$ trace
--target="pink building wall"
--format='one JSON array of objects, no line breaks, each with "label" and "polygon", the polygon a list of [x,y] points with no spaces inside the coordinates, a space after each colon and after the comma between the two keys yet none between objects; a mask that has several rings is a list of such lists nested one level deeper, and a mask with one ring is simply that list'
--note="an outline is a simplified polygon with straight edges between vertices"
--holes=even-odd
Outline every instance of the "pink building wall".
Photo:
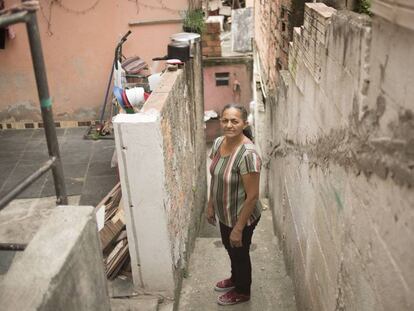
[{"label": "pink building wall", "polygon": [[[230,58],[211,59],[207,58],[204,62],[203,76],[204,82],[204,107],[205,111],[209,110],[213,110],[220,114],[223,107],[227,104],[232,103],[236,103],[244,105],[249,112],[249,102],[253,99],[252,86],[252,60],[243,58],[238,61]],[[219,123],[218,119],[211,119],[206,122],[206,141],[211,142],[217,137],[221,135],[220,123]],[[216,82],[215,73],[222,73],[227,71],[229,74],[229,84],[225,86],[216,86]],[[240,84],[239,92],[235,92],[234,88],[236,84]]]},{"label": "pink building wall", "polygon": [[[56,120],[92,120],[96,119],[104,98],[106,86],[109,77],[115,46],[120,37],[129,30],[133,31],[124,46],[123,52],[125,56],[140,55],[151,67],[153,57],[166,55],[170,35],[182,31],[180,22],[164,24],[129,26],[128,23],[133,21],[162,20],[176,19],[180,17],[180,12],[186,9],[188,5],[187,0],[162,1],[142,0],[138,2],[130,1],[100,1],[90,10],[79,15],[69,10],[82,11],[91,7],[97,0],[76,0],[55,2],[51,11],[51,36],[48,32],[47,21],[49,17],[49,1],[41,0],[42,11],[37,13],[54,112]],[[0,51],[0,121],[40,120],[40,111],[25,26],[21,24],[12,26],[17,38],[6,41],[6,49]],[[21,1],[5,0],[6,8]],[[58,4],[64,4],[66,9]]]},{"label": "pink building wall", "polygon": [[[205,110],[214,110],[218,113],[220,113],[222,108],[229,103],[238,103],[244,105],[247,109],[252,98],[252,74],[250,66],[243,63],[239,64],[235,64],[211,66],[204,66],[204,98]],[[225,86],[216,86],[215,73],[219,73],[222,72],[229,72],[229,85]],[[233,90],[238,81],[240,88],[239,94]]]}]

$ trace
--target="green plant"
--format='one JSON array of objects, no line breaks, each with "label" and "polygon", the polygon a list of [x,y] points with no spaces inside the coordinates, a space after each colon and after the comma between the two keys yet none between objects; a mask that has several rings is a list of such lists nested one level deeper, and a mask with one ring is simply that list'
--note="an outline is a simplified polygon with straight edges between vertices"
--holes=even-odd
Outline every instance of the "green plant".
[{"label": "green plant", "polygon": [[370,16],[372,15],[371,8],[371,0],[357,0],[356,2],[354,11],[361,14],[366,14]]},{"label": "green plant", "polygon": [[201,34],[204,31],[205,27],[203,10],[201,9],[193,9],[195,10],[190,10],[184,11],[183,22],[183,29],[186,31],[197,33]]}]

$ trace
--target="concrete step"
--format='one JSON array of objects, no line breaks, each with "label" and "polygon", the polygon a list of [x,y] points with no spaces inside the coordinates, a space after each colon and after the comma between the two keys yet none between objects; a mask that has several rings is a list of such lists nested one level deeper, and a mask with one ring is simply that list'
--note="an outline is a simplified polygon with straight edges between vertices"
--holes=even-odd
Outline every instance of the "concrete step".
[{"label": "concrete step", "polygon": [[195,248],[190,260],[188,277],[183,282],[178,310],[183,311],[235,310],[242,311],[248,310],[263,311],[297,311],[292,281],[286,272],[282,254],[277,245],[277,240],[273,233],[272,217],[270,210],[263,211],[262,217],[254,233],[251,249],[253,283],[251,301],[233,306],[217,306],[216,299],[219,294],[213,290],[214,283],[230,275],[230,264],[227,253],[222,245],[220,238],[197,238]]},{"label": "concrete step", "polygon": [[141,296],[132,298],[112,299],[110,300],[111,304],[111,310],[114,311],[157,311],[158,309],[159,300],[157,297],[147,296]]}]

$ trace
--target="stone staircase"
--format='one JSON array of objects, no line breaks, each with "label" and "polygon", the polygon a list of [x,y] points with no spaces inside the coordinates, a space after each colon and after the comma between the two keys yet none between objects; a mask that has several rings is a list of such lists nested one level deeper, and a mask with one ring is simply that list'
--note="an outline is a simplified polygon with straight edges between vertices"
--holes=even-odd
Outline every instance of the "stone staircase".
[{"label": "stone staircase", "polygon": [[123,298],[119,299],[111,299],[111,310],[114,311],[158,311],[159,302],[158,298],[152,296],[146,297],[139,296],[136,298],[131,298],[127,299]]},{"label": "stone staircase", "polygon": [[[252,297],[250,302],[232,306],[219,306],[216,302],[218,294],[213,289],[213,285],[219,280],[229,276],[229,262],[226,251],[222,245],[218,228],[204,223],[199,236],[196,241],[195,248],[190,260],[188,275],[184,278],[178,307],[178,311],[199,311],[222,310],[230,311],[234,310],[241,311],[297,311],[292,281],[286,272],[282,254],[278,247],[278,243],[273,233],[272,216],[268,209],[263,211],[261,219],[254,233],[251,250],[253,276]],[[111,299],[111,306],[113,311],[173,311],[173,302],[164,300],[156,295],[140,295],[133,298],[132,294],[128,297],[128,284],[117,280],[118,284],[112,284],[109,289],[111,297],[117,297],[121,294],[126,296],[122,299]]]},{"label": "stone staircase", "polygon": [[219,306],[216,302],[218,294],[213,289],[213,285],[219,280],[229,276],[229,262],[227,254],[221,242],[217,229],[208,228],[204,227],[201,233],[201,237],[197,238],[195,249],[190,260],[188,276],[184,280],[178,310],[183,311],[235,310],[242,311],[252,310],[259,311],[297,311],[292,281],[286,272],[282,254],[278,247],[278,243],[273,233],[272,216],[270,210],[265,210],[253,236],[251,251],[253,280],[251,301],[233,306]]},{"label": "stone staircase", "polygon": [[118,277],[107,283],[108,293],[110,297],[111,309],[113,311],[172,311],[174,303],[171,299],[165,297],[159,293],[148,293],[143,290],[135,289],[131,279],[120,277]]}]

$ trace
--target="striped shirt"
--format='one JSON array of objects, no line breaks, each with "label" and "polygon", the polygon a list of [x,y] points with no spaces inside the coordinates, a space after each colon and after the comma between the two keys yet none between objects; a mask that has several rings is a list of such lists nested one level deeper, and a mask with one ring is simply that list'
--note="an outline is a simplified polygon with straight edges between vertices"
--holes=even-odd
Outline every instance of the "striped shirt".
[{"label": "striped shirt", "polygon": [[[244,205],[246,194],[242,180],[241,175],[255,172],[259,173],[261,168],[261,159],[253,143],[246,143],[242,144],[230,155],[224,157],[219,153],[220,146],[224,139],[223,135],[214,141],[210,157],[212,161],[210,168],[211,179],[210,194],[219,221],[229,227],[235,227],[239,215]],[[261,210],[259,201],[257,201],[256,206],[251,216],[248,221],[247,225],[249,225],[260,217]]]}]

